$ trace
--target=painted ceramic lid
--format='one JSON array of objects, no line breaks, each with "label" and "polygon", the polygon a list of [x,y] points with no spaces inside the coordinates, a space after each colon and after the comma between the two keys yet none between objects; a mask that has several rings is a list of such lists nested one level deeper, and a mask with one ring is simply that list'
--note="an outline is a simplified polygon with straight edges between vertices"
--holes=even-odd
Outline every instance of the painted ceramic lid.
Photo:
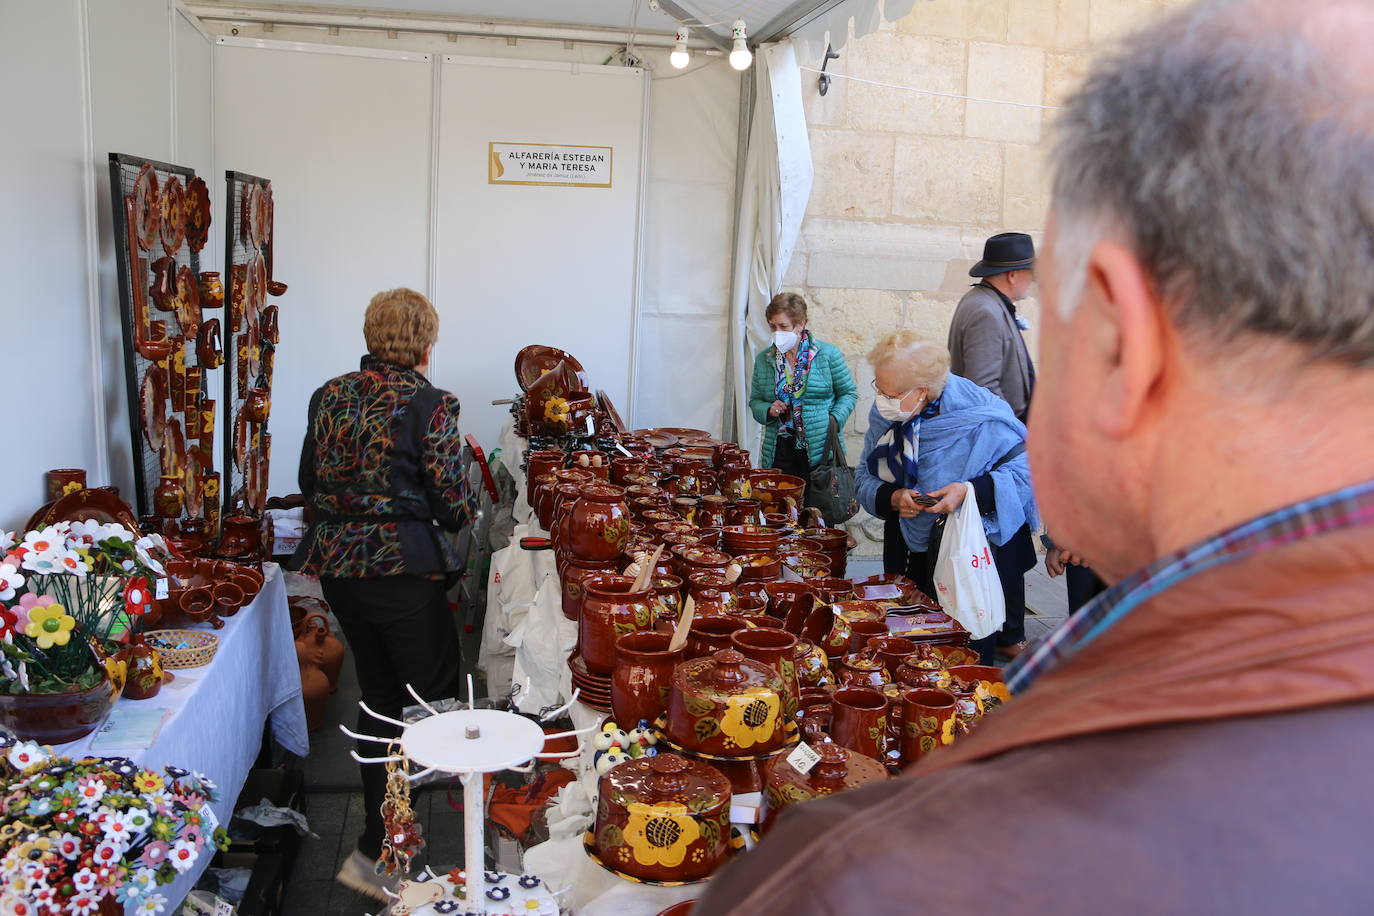
[{"label": "painted ceramic lid", "polygon": [[868,783],[887,780],[887,769],[878,761],[829,742],[824,742],[813,746],[820,759],[807,774],[802,774],[788,763],[785,755],[769,762],[766,778],[770,803],[781,806],[807,800],[819,796],[855,788]]},{"label": "painted ceramic lid", "polygon": [[613,767],[601,776],[599,791],[608,795],[611,801],[623,806],[632,803],[655,804],[665,802],[689,803],[697,810],[707,811],[727,802],[731,794],[729,780],[707,763],[670,753],[661,753],[655,756],[632,759]]},{"label": "painted ceramic lid", "polygon": [[581,487],[582,498],[599,503],[614,503],[623,501],[625,496],[625,490],[618,486],[606,483],[590,483]]}]

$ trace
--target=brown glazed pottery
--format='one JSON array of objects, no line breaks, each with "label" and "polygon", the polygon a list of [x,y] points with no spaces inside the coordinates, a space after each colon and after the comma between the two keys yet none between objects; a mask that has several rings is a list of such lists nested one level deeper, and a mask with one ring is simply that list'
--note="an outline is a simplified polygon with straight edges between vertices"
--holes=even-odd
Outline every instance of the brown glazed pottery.
[{"label": "brown glazed pottery", "polygon": [[850,643],[851,623],[844,615],[835,613],[833,605],[817,604],[806,619],[802,627],[799,635],[811,641],[824,650],[831,660],[840,659],[846,652]]},{"label": "brown glazed pottery", "polygon": [[830,559],[832,576],[844,578],[846,573],[848,549],[848,533],[842,528],[808,528],[801,531],[802,537],[819,543],[818,549]]},{"label": "brown glazed pottery", "polygon": [[643,720],[652,725],[666,710],[674,667],[683,659],[684,649],[670,650],[671,634],[651,631],[625,634],[616,640],[617,657],[611,683],[611,707],[616,721],[628,729],[635,727]]},{"label": "brown glazed pottery", "polygon": [[679,902],[670,906],[659,912],[656,916],[689,916],[693,909],[696,901],[694,899]]},{"label": "brown glazed pottery", "polygon": [[815,590],[819,598],[826,603],[832,603],[847,601],[853,599],[853,584],[849,580],[837,577],[823,577],[808,580],[808,584]]},{"label": "brown glazed pottery", "polygon": [[978,717],[990,712],[1011,698],[1004,681],[1002,669],[995,666],[969,665],[958,665],[947,669],[951,679],[951,688],[954,693],[961,696],[971,695],[976,703]]},{"label": "brown glazed pottery", "polygon": [[830,578],[830,560],[823,553],[790,549],[784,545],[779,548],[777,555],[780,561],[780,568],[804,581]]},{"label": "brown glazed pottery", "polygon": [[649,587],[635,592],[633,579],[621,576],[601,576],[585,580],[579,627],[579,650],[589,672],[604,677],[612,675],[616,660],[615,642],[618,637],[633,632],[652,629],[654,624],[654,593]]},{"label": "brown glazed pottery", "polygon": [[693,572],[723,571],[730,563],[732,558],[727,554],[713,548],[693,544],[689,545],[676,545],[671,550],[674,566],[679,576],[688,580]]},{"label": "brown glazed pottery", "polygon": [[880,760],[885,752],[888,699],[881,691],[867,687],[844,687],[836,690],[832,697],[832,711],[830,735],[834,742],[869,757]]},{"label": "brown glazed pottery", "polygon": [[625,761],[606,772],[599,779],[597,812],[593,832],[595,851],[602,861],[615,870],[643,880],[669,882],[692,881],[707,877],[724,862],[729,849],[731,788],[727,779],[706,763],[669,753]]},{"label": "brown glazed pottery", "polygon": [[890,777],[883,765],[876,760],[850,751],[842,746],[828,742],[819,744],[815,749],[820,758],[808,773],[804,774],[795,769],[783,756],[768,761],[765,767],[765,797],[768,807],[762,829],[769,830],[782,810],[789,806],[875,782],[882,782]]},{"label": "brown glazed pottery", "polygon": [[731,642],[734,648],[748,658],[764,663],[778,672],[786,689],[783,699],[783,715],[790,719],[796,714],[800,693],[794,654],[798,643],[797,637],[780,628],[766,627],[740,629],[731,635]]},{"label": "brown glazed pottery", "polygon": [[871,638],[867,642],[866,648],[876,651],[883,662],[884,666],[895,679],[896,673],[907,657],[917,650],[916,644],[911,640],[900,637],[883,635]]},{"label": "brown glazed pottery", "polygon": [[56,745],[78,740],[93,732],[104,720],[118,697],[118,692],[107,676],[102,676],[101,682],[90,688],[55,694],[27,694],[17,695],[0,693],[0,724],[18,739],[35,741],[41,744]]},{"label": "brown glazed pottery", "polygon": [[50,503],[56,501],[71,492],[86,488],[87,472],[83,469],[53,469],[46,472],[46,501]]},{"label": "brown glazed pottery", "polygon": [[163,681],[163,671],[160,655],[157,650],[145,644],[140,635],[134,635],[129,646],[125,647],[114,658],[125,663],[127,673],[121,696],[131,700],[140,700],[149,699],[159,694]]},{"label": "brown glazed pottery", "polygon": [[731,646],[731,637],[736,631],[747,628],[748,623],[739,617],[719,615],[695,616],[691,624],[685,647],[685,659],[694,659],[704,657]]},{"label": "brown glazed pottery", "polygon": [[886,624],[882,619],[877,620],[864,618],[865,619],[852,620],[850,626],[850,639],[847,649],[848,653],[857,653],[868,647],[869,639],[885,637],[889,632]]},{"label": "brown glazed pottery", "polygon": [[561,606],[564,616],[571,620],[578,620],[584,595],[584,583],[587,578],[594,576],[616,575],[616,566],[612,563],[599,563],[582,561],[574,557],[569,557],[561,573]]},{"label": "brown glazed pottery", "polygon": [[161,481],[154,491],[153,500],[155,513],[159,516],[166,519],[178,519],[182,514],[184,499],[184,493],[180,480],[180,475],[167,475],[161,477]]},{"label": "brown glazed pottery", "polygon": [[901,764],[904,768],[918,761],[922,756],[952,743],[955,737],[956,717],[956,696],[948,691],[939,689],[920,688],[904,691],[901,698],[902,718],[902,728],[899,744]]},{"label": "brown glazed pottery", "polygon": [[332,634],[327,616],[319,612],[308,613],[295,627],[298,660],[307,660],[322,671],[328,680],[330,693],[336,689],[345,653],[344,644]]},{"label": "brown glazed pottery", "polygon": [[773,582],[781,575],[782,563],[779,555],[775,553],[755,552],[736,555],[736,561],[741,567],[741,580],[747,582]]},{"label": "brown glazed pottery", "polygon": [[572,506],[565,523],[566,545],[574,557],[591,561],[614,561],[619,558],[630,535],[630,515],[622,488],[606,483],[594,483],[582,486],[581,497]]},{"label": "brown glazed pottery", "polygon": [[198,279],[201,305],[202,309],[208,308],[212,309],[221,308],[224,302],[224,290],[219,272],[211,271],[200,272]]},{"label": "brown glazed pottery", "polygon": [[786,688],[777,672],[762,663],[746,658],[734,649],[724,649],[711,656],[683,662],[675,669],[668,707],[666,734],[671,741],[690,751],[730,757],[759,755],[782,747],[788,739],[781,707]]},{"label": "brown glazed pottery", "polygon": [[250,557],[257,556],[261,549],[260,521],[255,517],[243,513],[224,517],[222,521],[223,532],[218,551],[221,556],[230,557]]},{"label": "brown glazed pottery", "polygon": [[841,686],[858,687],[871,687],[880,688],[891,682],[891,677],[885,668],[881,659],[874,654],[866,653],[846,655],[841,661],[837,672],[838,682]]},{"label": "brown glazed pottery", "polygon": [[736,612],[741,617],[767,617],[767,603],[766,598],[740,594],[735,600]]},{"label": "brown glazed pottery", "polygon": [[824,651],[808,640],[799,639],[794,650],[794,657],[799,688],[815,688],[831,684],[833,680],[828,658]]}]

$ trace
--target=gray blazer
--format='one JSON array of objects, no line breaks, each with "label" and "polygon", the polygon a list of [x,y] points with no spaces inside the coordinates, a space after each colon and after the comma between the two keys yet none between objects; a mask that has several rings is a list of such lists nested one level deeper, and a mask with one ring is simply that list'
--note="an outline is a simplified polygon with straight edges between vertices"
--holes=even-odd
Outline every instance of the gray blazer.
[{"label": "gray blazer", "polygon": [[951,355],[951,371],[986,388],[1006,401],[1018,418],[1025,418],[1031,395],[1030,357],[1020,330],[1000,298],[994,291],[976,285],[964,295],[957,306],[949,332],[948,345]]}]

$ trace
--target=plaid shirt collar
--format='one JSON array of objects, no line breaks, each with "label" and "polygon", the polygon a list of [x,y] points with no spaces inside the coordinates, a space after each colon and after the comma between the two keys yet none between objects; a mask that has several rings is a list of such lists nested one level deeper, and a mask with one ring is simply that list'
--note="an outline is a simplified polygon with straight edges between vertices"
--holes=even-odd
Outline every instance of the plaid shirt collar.
[{"label": "plaid shirt collar", "polygon": [[1374,480],[1276,510],[1161,558],[1108,589],[1008,666],[1004,675],[1010,691],[1021,693],[1040,677],[1060,666],[1072,655],[1095,640],[1132,611],[1166,589],[1204,571],[1238,559],[1268,551],[1311,536],[1374,523]]}]

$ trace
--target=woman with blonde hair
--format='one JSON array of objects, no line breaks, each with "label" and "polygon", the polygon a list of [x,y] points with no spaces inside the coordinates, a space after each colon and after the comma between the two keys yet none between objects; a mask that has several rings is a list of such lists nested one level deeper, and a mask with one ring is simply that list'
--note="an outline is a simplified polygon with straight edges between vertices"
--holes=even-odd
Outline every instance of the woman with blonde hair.
[{"label": "woman with blonde hair", "polygon": [[1012,646],[1024,641],[1024,573],[1036,564],[1031,532],[1039,524],[1025,451],[1026,429],[1001,398],[950,371],[950,353],[944,346],[926,341],[913,331],[897,331],[882,339],[870,353],[876,396],[870,415],[863,453],[855,471],[858,500],[869,512],[885,520],[884,571],[906,575],[928,594],[934,595],[933,572],[946,515],[961,506],[971,488],[975,494],[1006,601],[1006,622],[1001,631],[974,642],[984,664],[993,664],[996,646]]},{"label": "woman with blonde hair", "polygon": [[[463,465],[458,398],[431,385],[425,376],[438,332],[439,316],[425,296],[407,288],[377,293],[366,310],[363,329],[368,351],[358,370],[328,381],[311,398],[298,482],[307,502],[311,525],[300,552],[303,571],[320,577],[323,593],[340,624],[353,656],[364,704],[376,712],[397,720],[412,701],[405,688],[410,683],[426,700],[455,697],[460,665],[460,639],[445,591],[460,567],[443,532],[461,530],[473,513]],[[366,821],[357,846],[336,879],[359,892],[384,900],[381,880],[373,870],[383,839],[384,767],[361,765]],[[390,735],[396,731],[360,712],[358,726],[363,734]],[[386,757],[386,747],[359,741],[360,756]]]}]

